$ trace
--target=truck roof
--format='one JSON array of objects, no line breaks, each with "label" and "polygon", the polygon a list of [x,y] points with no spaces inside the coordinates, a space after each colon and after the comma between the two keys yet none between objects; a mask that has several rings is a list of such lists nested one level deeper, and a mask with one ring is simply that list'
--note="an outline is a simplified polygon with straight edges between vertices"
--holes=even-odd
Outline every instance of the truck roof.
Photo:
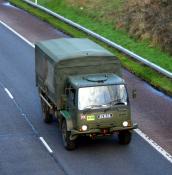
[{"label": "truck roof", "polygon": [[125,81],[121,78],[118,76],[112,73],[107,73],[109,74],[103,73],[99,73],[101,74],[93,74],[83,75],[79,75],[69,76],[69,80],[72,85],[76,88],[86,87],[99,86],[110,85],[121,84],[125,84]]},{"label": "truck roof", "polygon": [[[107,74],[112,73],[121,76],[121,65],[119,59],[107,50],[92,41],[88,39],[74,38],[63,38],[59,39],[55,39],[46,41],[38,42],[35,46],[35,65],[36,79],[36,83],[39,88],[47,90],[47,94],[52,101],[57,104],[59,110],[61,103],[61,96],[64,92],[66,86],[66,82],[69,76],[77,76],[91,74],[99,74],[103,73]],[[88,86],[97,85],[103,84],[99,76],[94,76],[100,81],[96,82],[91,78],[91,81],[82,80],[81,76],[80,78],[79,87],[84,86],[88,83]],[[122,81],[116,77],[113,82],[109,79],[106,81],[104,83],[113,84],[111,83],[117,84]],[[77,81],[72,81],[78,88]]]},{"label": "truck roof", "polygon": [[73,38],[62,38],[60,39],[54,39],[46,41],[44,41],[36,43],[36,47],[38,47],[52,59],[53,59],[53,61],[57,63],[58,62],[62,60],[67,60],[69,59],[81,57],[81,58],[91,56],[112,56],[114,55],[107,50],[90,40],[89,39]]}]

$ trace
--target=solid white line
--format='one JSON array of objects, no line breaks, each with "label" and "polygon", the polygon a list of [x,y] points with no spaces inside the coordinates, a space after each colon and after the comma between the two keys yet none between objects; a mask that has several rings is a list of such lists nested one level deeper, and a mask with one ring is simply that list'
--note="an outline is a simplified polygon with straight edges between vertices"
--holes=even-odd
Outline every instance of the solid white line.
[{"label": "solid white line", "polygon": [[39,138],[48,151],[48,152],[52,154],[53,152],[49,145],[47,144],[43,137],[39,137]]},{"label": "solid white line", "polygon": [[2,24],[4,26],[16,35],[20,38],[27,43],[32,47],[35,47],[35,45],[29,41],[24,37],[17,32],[9,26],[0,20],[0,24]]},{"label": "solid white line", "polygon": [[15,99],[14,98],[11,93],[7,88],[4,88],[4,89],[8,95],[11,99]]},{"label": "solid white line", "polygon": [[[162,155],[171,163],[172,163],[172,155],[171,155],[167,152],[155,142],[151,139],[139,129],[135,129],[135,132],[139,135],[147,142]],[[22,36],[6,24],[4,22],[0,21],[1,24],[3,25],[19,37],[27,43],[32,47],[35,47],[35,45]],[[46,148],[50,153],[54,153],[53,152],[49,146],[45,141],[43,138],[44,137],[41,137],[39,138]],[[7,92],[11,99],[13,99],[13,97],[9,91],[7,90],[9,89],[4,88],[6,89],[5,91]]]},{"label": "solid white line", "polygon": [[160,146],[154,141],[150,138],[144,133],[139,129],[135,129],[135,132],[140,136],[147,142],[155,149],[163,156],[171,163],[172,163],[172,155],[171,155],[167,152]]}]

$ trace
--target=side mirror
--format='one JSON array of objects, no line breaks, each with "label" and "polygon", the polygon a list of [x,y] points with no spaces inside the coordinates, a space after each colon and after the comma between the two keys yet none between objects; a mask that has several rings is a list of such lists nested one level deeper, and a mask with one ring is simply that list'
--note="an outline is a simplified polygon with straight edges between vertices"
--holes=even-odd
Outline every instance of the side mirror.
[{"label": "side mirror", "polygon": [[137,95],[136,94],[136,89],[133,89],[132,92],[132,98],[135,99]]}]

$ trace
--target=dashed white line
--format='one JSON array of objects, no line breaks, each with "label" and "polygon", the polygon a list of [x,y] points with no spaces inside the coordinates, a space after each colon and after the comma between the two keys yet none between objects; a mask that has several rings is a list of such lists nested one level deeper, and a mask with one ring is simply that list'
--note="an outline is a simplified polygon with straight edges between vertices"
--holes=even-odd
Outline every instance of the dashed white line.
[{"label": "dashed white line", "polygon": [[12,100],[14,99],[14,98],[10,91],[6,88],[4,88],[5,91]]},{"label": "dashed white line", "polygon": [[29,41],[17,32],[9,26],[0,20],[0,23],[11,31],[20,38],[31,46],[31,47],[35,47],[35,45]]},{"label": "dashed white line", "polygon": [[146,141],[155,149],[164,157],[171,163],[172,163],[172,155],[171,155],[160,146],[154,141],[150,138],[144,133],[139,129],[135,129],[135,132],[140,136]]},{"label": "dashed white line", "polygon": [[[139,129],[135,129],[135,132],[139,135],[147,142],[156,150],[171,163],[172,163],[172,155],[171,155],[167,152],[155,142],[151,139]],[[35,48],[35,45],[29,41],[13,29],[3,22],[1,20],[0,23],[11,31],[19,37],[24,41],[30,45],[31,47]],[[50,153],[52,154],[53,152],[52,150],[46,142],[43,137],[39,137],[39,138],[43,144],[49,152]],[[9,93],[8,89],[4,88],[7,90],[5,90],[12,100],[14,98],[10,92]]]},{"label": "dashed white line", "polygon": [[43,144],[50,154],[54,153],[53,152],[49,145],[47,144],[43,137],[39,137],[39,138]]}]

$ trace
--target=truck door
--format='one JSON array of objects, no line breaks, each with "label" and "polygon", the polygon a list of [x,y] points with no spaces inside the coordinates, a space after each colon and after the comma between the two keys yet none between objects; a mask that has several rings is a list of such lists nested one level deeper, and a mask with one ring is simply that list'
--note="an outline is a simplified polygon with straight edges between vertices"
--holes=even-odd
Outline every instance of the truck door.
[{"label": "truck door", "polygon": [[68,99],[67,102],[67,110],[69,111],[71,118],[72,116],[72,121],[75,122],[76,120],[76,89],[75,89],[72,87],[70,87],[68,91],[67,98]]}]

